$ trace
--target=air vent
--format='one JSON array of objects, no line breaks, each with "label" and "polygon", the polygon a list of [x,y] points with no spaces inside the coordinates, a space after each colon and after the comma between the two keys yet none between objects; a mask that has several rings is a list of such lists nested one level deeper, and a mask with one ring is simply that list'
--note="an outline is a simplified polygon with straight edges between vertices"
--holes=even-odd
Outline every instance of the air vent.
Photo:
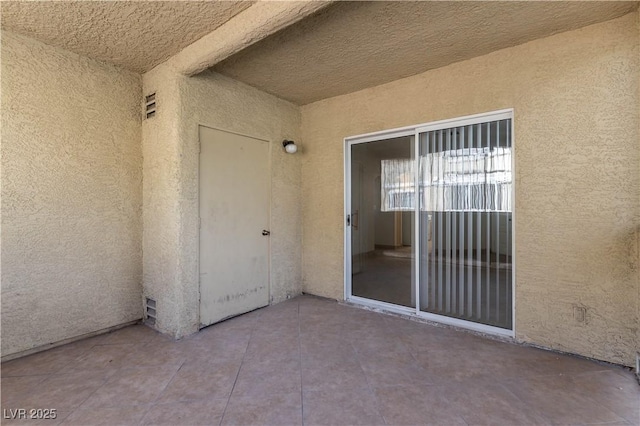
[{"label": "air vent", "polygon": [[156,113],[156,93],[152,93],[152,94],[145,96],[145,110],[146,118],[148,119],[154,117]]},{"label": "air vent", "polygon": [[153,299],[149,298],[145,298],[145,314],[146,320],[145,322],[150,325],[155,325],[156,321],[156,301]]}]

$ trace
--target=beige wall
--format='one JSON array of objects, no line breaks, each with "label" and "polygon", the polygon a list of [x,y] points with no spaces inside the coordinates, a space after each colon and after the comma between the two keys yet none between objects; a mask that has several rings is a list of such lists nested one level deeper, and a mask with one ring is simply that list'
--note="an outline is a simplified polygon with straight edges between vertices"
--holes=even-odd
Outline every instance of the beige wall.
[{"label": "beige wall", "polygon": [[2,192],[1,217],[2,355],[5,356],[93,332],[141,318],[141,216],[142,164],[140,144],[141,132],[140,117],[141,81],[140,76],[27,38],[2,31],[2,127],[1,136]]},{"label": "beige wall", "polygon": [[[303,157],[303,291],[340,300],[343,295],[343,137],[506,108],[515,108],[516,199],[516,333],[519,340],[618,363],[631,364],[636,345],[638,321],[638,257],[635,250],[639,219],[640,170],[637,12],[618,19],[542,39],[373,88],[307,105],[302,107]],[[573,318],[574,305],[587,307],[587,321],[581,324]]]},{"label": "beige wall", "polygon": [[270,141],[271,183],[270,302],[278,302],[301,292],[302,237],[301,200],[301,156],[284,154],[281,143],[283,139],[299,140],[300,116],[299,108],[292,104],[215,73],[204,73],[191,78],[180,76],[165,66],[160,66],[143,76],[145,94],[156,91],[159,110],[157,117],[143,122],[144,182],[144,293],[158,301],[158,329],[179,337],[198,331],[199,320],[198,243],[198,124],[251,136]]},{"label": "beige wall", "polygon": [[[636,362],[640,362],[640,224],[636,222],[636,233],[637,241],[635,249],[636,249],[636,254],[638,258],[637,262],[638,267],[636,269],[638,276],[637,307],[636,330]],[[637,19],[636,23],[638,32],[638,38],[640,41],[640,8],[637,12]],[[640,366],[637,365],[636,374],[640,380]],[[640,63],[640,46],[637,51],[638,60]],[[640,83],[638,86],[638,96],[640,100]],[[638,79],[640,79],[640,69],[637,71]],[[640,120],[638,120],[639,132],[640,135]],[[638,113],[640,116],[640,104],[638,107]],[[638,148],[639,152],[640,148]]]}]

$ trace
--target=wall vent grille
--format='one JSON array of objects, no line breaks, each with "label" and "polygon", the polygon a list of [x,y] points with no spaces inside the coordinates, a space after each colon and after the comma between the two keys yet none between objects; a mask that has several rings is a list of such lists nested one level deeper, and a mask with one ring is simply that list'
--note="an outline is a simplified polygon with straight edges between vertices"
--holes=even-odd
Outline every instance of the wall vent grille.
[{"label": "wall vent grille", "polygon": [[156,99],[156,94],[155,92],[151,94],[146,96],[145,97],[145,114],[147,119],[154,117],[156,114],[156,106],[157,108]]},{"label": "wall vent grille", "polygon": [[145,322],[150,325],[155,325],[156,321],[156,301],[153,299],[147,297],[146,299],[145,297],[145,314],[146,320]]}]

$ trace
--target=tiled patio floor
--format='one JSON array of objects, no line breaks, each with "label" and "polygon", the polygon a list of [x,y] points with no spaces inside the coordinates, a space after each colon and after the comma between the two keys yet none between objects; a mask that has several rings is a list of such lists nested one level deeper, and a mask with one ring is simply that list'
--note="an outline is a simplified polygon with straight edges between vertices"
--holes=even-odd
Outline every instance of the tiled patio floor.
[{"label": "tiled patio floor", "polygon": [[[640,425],[640,388],[628,370],[555,353],[487,340],[464,332],[421,324],[308,296],[304,296],[226,321],[180,341],[171,341],[144,326],[135,326],[2,364],[2,409],[57,408],[58,418],[38,424],[165,424],[169,425],[248,424],[426,424],[449,425],[482,424],[583,424]],[[3,424],[28,423],[4,419]]]}]

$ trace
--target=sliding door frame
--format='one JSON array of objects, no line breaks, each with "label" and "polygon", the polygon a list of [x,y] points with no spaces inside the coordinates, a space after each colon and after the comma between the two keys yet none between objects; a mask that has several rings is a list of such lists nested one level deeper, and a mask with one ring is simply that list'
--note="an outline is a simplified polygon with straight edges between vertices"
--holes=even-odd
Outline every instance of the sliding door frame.
[{"label": "sliding door frame", "polygon": [[415,126],[412,126],[404,128],[394,129],[346,138],[344,140],[345,147],[344,180],[345,184],[344,197],[344,255],[345,259],[344,266],[344,300],[355,303],[367,306],[404,314],[414,314],[416,313],[414,308],[407,307],[361,297],[352,295],[352,228],[349,222],[352,208],[351,203],[351,148],[355,145],[387,139],[403,137],[415,136]]},{"label": "sliding door frame", "polygon": [[420,306],[420,232],[419,177],[417,171],[414,175],[415,200],[414,223],[414,282],[416,298],[416,307],[412,308],[369,299],[353,295],[352,288],[352,239],[351,225],[349,220],[351,213],[351,149],[354,145],[394,138],[409,136],[414,136],[413,156],[412,161],[416,161],[419,156],[420,135],[426,132],[507,119],[511,119],[511,148],[515,153],[514,111],[512,108],[409,126],[348,137],[344,139],[344,293],[344,301],[393,312],[412,315],[432,321],[468,329],[485,333],[509,337],[515,337],[516,324],[516,250],[515,243],[516,239],[515,230],[516,198],[515,155],[511,155],[512,179],[512,205],[511,238],[512,274],[511,286],[512,296],[511,310],[512,318],[512,329],[506,329],[469,321],[421,311]]}]

